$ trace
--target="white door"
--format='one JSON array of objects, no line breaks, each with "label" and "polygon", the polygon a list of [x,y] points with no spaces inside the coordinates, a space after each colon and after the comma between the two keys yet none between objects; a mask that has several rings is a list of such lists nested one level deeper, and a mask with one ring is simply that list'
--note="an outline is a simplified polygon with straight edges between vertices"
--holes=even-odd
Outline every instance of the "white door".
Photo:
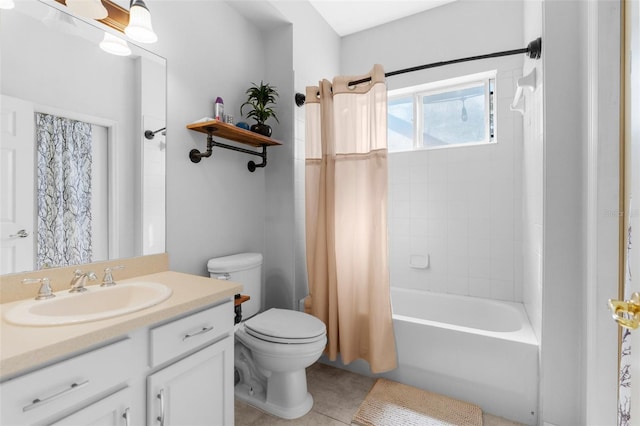
[{"label": "white door", "polygon": [[1,107],[0,128],[0,238],[1,242],[0,255],[0,274],[31,270],[34,268],[34,236],[36,231],[35,227],[34,210],[34,112],[33,105],[29,102],[3,95],[0,100]]},{"label": "white door", "polygon": [[625,13],[626,17],[625,88],[625,134],[624,183],[624,207],[625,229],[623,241],[624,263],[623,273],[624,279],[623,299],[628,302],[623,307],[624,314],[617,314],[628,321],[627,327],[623,327],[620,354],[620,366],[618,404],[618,426],[640,426],[640,75],[640,6],[637,1],[627,1]]},{"label": "white door", "polygon": [[[640,292],[640,6],[637,1],[627,2],[631,21],[630,28],[632,40],[631,47],[634,52],[632,56],[633,60],[630,87],[628,95],[632,101],[630,119],[631,134],[630,143],[631,159],[627,159],[627,166],[631,167],[632,175],[628,194],[634,198],[630,213],[631,225],[634,231],[633,238],[633,254],[628,261],[629,269],[633,278],[626,289],[626,293]],[[632,375],[635,379],[635,384],[632,388],[632,407],[636,407],[633,415],[631,425],[640,426],[640,386],[640,328],[632,332],[632,347],[636,349],[632,354]]]},{"label": "white door", "polygon": [[234,425],[233,356],[234,337],[230,336],[215,344],[207,347],[149,376],[147,380],[147,425],[152,426],[162,425],[171,426]]},{"label": "white door", "polygon": [[[625,165],[627,178],[626,183],[626,210],[628,211],[629,223],[632,233],[630,243],[631,247],[626,264],[628,272],[628,278],[625,284],[625,295],[628,297],[634,293],[640,293],[640,4],[636,1],[627,1],[626,5],[628,17],[628,23],[627,27],[630,49],[634,54],[630,54],[632,63],[630,67],[629,82],[627,86],[626,95],[630,101],[630,107],[627,116],[630,132],[627,142]],[[632,380],[631,397],[631,426],[640,426],[640,327],[631,332],[631,346],[632,350],[630,367]],[[636,318],[640,317],[639,313]]]}]

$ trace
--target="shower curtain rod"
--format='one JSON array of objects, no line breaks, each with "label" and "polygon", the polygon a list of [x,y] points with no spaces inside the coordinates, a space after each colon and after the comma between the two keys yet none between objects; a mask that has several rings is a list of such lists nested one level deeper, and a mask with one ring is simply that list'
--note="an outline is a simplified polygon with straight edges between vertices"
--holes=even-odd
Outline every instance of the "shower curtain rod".
[{"label": "shower curtain rod", "polygon": [[[526,48],[517,49],[481,55],[446,61],[442,61],[408,68],[385,73],[385,77],[388,77],[411,72],[448,65],[464,62],[512,55],[525,53],[529,57],[533,59],[538,59],[541,57],[542,41],[540,37],[528,44]],[[295,93],[295,104],[300,107],[305,103],[306,98],[304,94],[300,93]],[[371,80],[371,77],[367,77],[362,79],[353,81],[348,83],[349,86],[360,84]]]}]

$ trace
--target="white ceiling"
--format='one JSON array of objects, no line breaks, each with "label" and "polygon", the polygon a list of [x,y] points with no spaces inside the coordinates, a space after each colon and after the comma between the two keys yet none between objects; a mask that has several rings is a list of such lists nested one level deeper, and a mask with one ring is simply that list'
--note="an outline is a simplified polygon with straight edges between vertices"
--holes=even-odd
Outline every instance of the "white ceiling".
[{"label": "white ceiling", "polygon": [[344,36],[415,14],[449,3],[456,0],[339,0],[308,0],[339,36]]},{"label": "white ceiling", "polygon": [[[306,0],[311,4],[335,31],[341,37],[412,15],[452,2],[457,0]],[[253,9],[260,8],[262,5],[260,1],[227,0],[228,3],[237,8],[242,8],[246,4],[248,8]],[[111,0],[124,8],[128,9],[130,0]],[[154,0],[148,0],[148,4],[151,9]]]}]

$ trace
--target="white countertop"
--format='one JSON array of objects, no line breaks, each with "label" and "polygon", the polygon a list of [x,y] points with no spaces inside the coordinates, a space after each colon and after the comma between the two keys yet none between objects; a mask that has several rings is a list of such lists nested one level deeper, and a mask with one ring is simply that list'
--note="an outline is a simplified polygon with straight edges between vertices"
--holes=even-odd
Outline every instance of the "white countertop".
[{"label": "white countertop", "polygon": [[19,326],[6,322],[2,313],[21,301],[0,304],[0,314],[2,318],[0,325],[0,378],[3,380],[66,356],[92,347],[129,333],[137,329],[175,317],[190,311],[221,302],[227,299],[232,300],[234,295],[241,292],[242,286],[237,283],[170,271],[166,271],[137,277],[136,280],[152,281],[164,284],[173,290],[172,296],[160,304],[138,311],[108,319],[71,325],[38,327],[32,326]]}]

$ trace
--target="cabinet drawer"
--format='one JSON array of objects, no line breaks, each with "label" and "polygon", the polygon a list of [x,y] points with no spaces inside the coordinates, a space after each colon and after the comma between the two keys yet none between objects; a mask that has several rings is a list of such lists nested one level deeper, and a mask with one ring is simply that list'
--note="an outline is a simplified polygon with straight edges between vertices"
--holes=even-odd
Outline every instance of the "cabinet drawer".
[{"label": "cabinet drawer", "polygon": [[130,359],[135,346],[129,338],[118,342],[60,362],[5,382],[0,385],[1,401],[1,425],[22,425],[31,424],[68,409],[79,405],[93,397],[127,381],[133,374],[133,368]]},{"label": "cabinet drawer", "polygon": [[214,340],[219,337],[232,331],[234,318],[233,302],[224,303],[157,327],[150,330],[150,362],[152,367],[163,363]]}]

